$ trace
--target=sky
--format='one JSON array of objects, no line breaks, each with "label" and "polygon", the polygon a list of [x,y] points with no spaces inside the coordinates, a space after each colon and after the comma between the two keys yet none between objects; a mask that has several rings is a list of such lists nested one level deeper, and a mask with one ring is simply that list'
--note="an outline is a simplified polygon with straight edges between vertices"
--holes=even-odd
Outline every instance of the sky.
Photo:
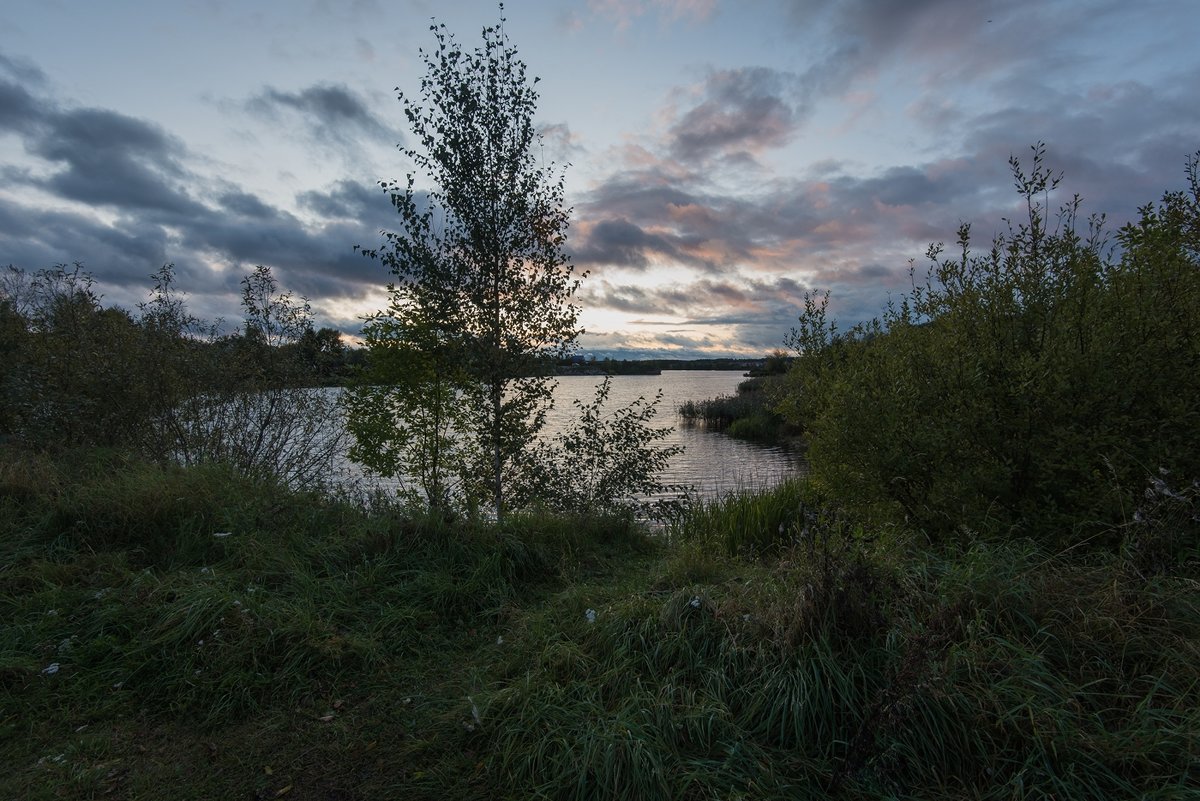
[{"label": "sky", "polygon": [[[1103,213],[1112,232],[1165,191],[1183,188],[1186,158],[1200,149],[1200,20],[1194,0],[509,0],[504,29],[538,83],[542,160],[567,165],[566,200],[573,210],[566,251],[586,277],[579,292],[584,353],[632,358],[762,355],[783,345],[809,291],[831,291],[830,310],[843,327],[872,317],[910,285],[910,259],[922,271],[929,244],[954,241],[959,224],[970,222],[980,250],[1021,211],[1008,162],[1013,155],[1029,166],[1032,145],[1044,142],[1048,166],[1065,176],[1050,205],[1081,194],[1084,214]],[[257,264],[268,265],[285,288],[310,299],[317,323],[355,334],[364,316],[385,306],[388,273],[353,247],[377,247],[398,218],[379,182],[401,179],[414,169],[402,148],[413,145],[396,93],[416,97],[434,20],[470,49],[501,15],[496,3],[471,0],[156,0],[7,0],[0,8],[0,264],[31,270],[78,261],[93,274],[106,304],[132,308],[145,298],[159,266],[172,262],[193,314],[237,321],[240,279]]]}]

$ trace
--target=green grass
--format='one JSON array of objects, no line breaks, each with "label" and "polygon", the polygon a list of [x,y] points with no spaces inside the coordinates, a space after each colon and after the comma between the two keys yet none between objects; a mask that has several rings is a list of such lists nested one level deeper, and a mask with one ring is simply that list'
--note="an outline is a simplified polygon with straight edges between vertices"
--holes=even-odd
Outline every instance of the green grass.
[{"label": "green grass", "polygon": [[434,521],[398,509],[290,493],[266,483],[249,483],[221,469],[164,470],[109,455],[56,463],[6,453],[0,463],[0,758],[0,798],[632,798],[1189,798],[1200,780],[1200,575],[1193,557],[1161,559],[1164,522],[1183,520],[1176,512],[1145,523],[1153,542],[1131,530],[1122,553],[1053,553],[1026,541],[931,549],[900,531],[865,531],[824,507],[811,488],[798,484],[699,506],[667,536],[647,537],[623,521],[526,517],[495,524]]}]

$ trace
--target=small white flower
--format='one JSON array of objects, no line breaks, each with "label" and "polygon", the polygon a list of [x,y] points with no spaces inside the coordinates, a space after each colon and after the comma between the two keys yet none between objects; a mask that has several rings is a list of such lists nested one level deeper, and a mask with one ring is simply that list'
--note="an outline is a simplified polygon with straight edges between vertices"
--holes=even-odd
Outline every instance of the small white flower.
[{"label": "small white flower", "polygon": [[40,672],[44,675],[53,675],[60,671],[60,664],[56,662],[50,664]]},{"label": "small white flower", "polygon": [[751,615],[747,613],[748,614],[743,614],[742,618],[744,622],[749,622],[751,618]]},{"label": "small white flower", "polygon": [[496,640],[496,645],[503,645],[504,641],[502,636],[498,636]]},{"label": "small white flower", "polygon": [[208,567],[202,567],[200,571],[202,575],[203,574],[211,574],[212,570]]},{"label": "small white flower", "polygon": [[585,618],[589,624],[594,624],[596,620],[596,612],[593,608],[588,608],[585,612]]},{"label": "small white flower", "polygon": [[694,596],[689,603],[692,608],[700,608],[702,602],[700,596]]}]

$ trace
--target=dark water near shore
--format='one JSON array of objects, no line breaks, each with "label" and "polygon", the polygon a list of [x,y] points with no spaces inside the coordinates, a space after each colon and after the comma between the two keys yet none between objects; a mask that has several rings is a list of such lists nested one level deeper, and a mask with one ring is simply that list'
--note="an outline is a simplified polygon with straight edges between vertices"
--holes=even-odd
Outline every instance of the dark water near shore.
[{"label": "dark water near shore", "polygon": [[[676,414],[680,403],[733,394],[744,376],[737,371],[665,371],[660,375],[649,376],[627,375],[614,376],[605,410],[618,409],[642,396],[651,401],[661,388],[663,395],[653,422],[656,427],[672,426],[674,430],[661,444],[683,446],[683,452],[675,456],[662,477],[665,483],[693,486],[698,497],[711,498],[739,490],[768,487],[776,484],[800,470],[800,454],[782,447],[751,444],[701,426],[687,426]],[[555,403],[547,418],[546,434],[551,435],[570,425],[576,411],[573,400],[591,401],[603,377],[585,376],[561,376],[554,395]],[[351,466],[349,476],[385,487],[394,486],[394,482],[363,477]]]}]

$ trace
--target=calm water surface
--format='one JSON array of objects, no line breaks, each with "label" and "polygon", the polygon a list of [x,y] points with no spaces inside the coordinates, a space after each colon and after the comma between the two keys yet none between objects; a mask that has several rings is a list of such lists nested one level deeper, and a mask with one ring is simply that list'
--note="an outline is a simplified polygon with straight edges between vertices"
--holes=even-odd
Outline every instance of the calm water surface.
[{"label": "calm water surface", "polygon": [[[714,497],[736,490],[773,486],[799,469],[799,454],[781,447],[755,445],[700,426],[688,426],[677,416],[678,405],[689,400],[698,401],[723,395],[735,395],[737,385],[746,379],[739,371],[665,371],[658,376],[614,376],[607,405],[610,410],[620,408],[642,396],[651,401],[660,389],[664,393],[654,420],[656,427],[673,426],[675,430],[662,443],[683,445],[685,451],[675,456],[663,477],[664,483],[692,485],[701,497]],[[572,400],[590,401],[603,377],[581,376],[562,376],[555,394],[555,407],[548,418],[548,428],[552,430],[569,424],[575,410]]]},{"label": "calm water surface", "polygon": [[[661,444],[683,445],[683,452],[675,456],[662,476],[663,483],[693,486],[700,497],[712,498],[737,490],[771,486],[798,472],[800,461],[798,453],[776,446],[761,446],[738,440],[700,426],[686,426],[677,415],[677,406],[688,400],[698,401],[722,395],[733,395],[744,376],[738,371],[665,371],[659,376],[614,376],[605,410],[619,409],[642,396],[651,401],[661,389],[663,395],[653,422],[656,427],[672,426],[674,430]],[[570,425],[575,415],[575,399],[590,402],[603,378],[592,376],[561,376],[554,396],[555,404],[547,418],[546,434],[550,435]],[[367,481],[386,487],[395,483],[375,478]],[[347,465],[351,477],[361,477],[361,473]]]}]

